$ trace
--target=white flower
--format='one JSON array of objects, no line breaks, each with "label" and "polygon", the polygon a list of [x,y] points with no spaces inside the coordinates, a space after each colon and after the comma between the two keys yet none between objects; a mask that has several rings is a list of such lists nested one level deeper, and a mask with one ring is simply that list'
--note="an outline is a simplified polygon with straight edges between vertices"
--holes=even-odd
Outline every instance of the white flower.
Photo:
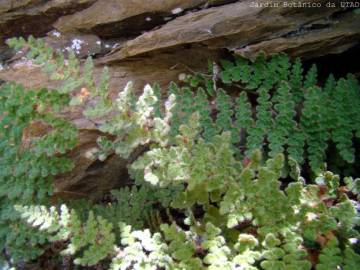
[{"label": "white flower", "polygon": [[93,160],[95,159],[95,155],[99,150],[95,147],[90,149],[85,153],[85,157],[88,159]]},{"label": "white flower", "polygon": [[184,10],[180,7],[176,8],[172,10],[172,14],[178,14],[182,12]]},{"label": "white flower", "polygon": [[60,37],[61,35],[61,33],[57,31],[53,31],[52,34],[52,35],[56,37]]},{"label": "white flower", "polygon": [[186,78],[186,74],[182,73],[180,73],[178,77],[179,81],[184,81]]},{"label": "white flower", "polygon": [[309,212],[309,214],[308,212],[306,216],[308,221],[311,221],[317,219],[317,215],[314,213]]},{"label": "white flower", "polygon": [[356,244],[359,240],[356,238],[349,238],[349,242],[352,244]]},{"label": "white flower", "polygon": [[75,51],[76,51],[77,54],[79,54],[81,49],[81,44],[82,44],[85,42],[79,39],[75,39],[73,40],[72,41],[71,49]]}]

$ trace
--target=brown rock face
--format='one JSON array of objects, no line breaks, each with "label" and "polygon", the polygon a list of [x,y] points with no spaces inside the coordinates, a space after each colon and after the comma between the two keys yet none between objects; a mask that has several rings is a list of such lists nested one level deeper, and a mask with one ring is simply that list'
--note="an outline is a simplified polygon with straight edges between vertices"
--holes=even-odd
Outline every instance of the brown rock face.
[{"label": "brown rock face", "polygon": [[[251,7],[253,1],[241,1],[232,4],[211,8],[188,14],[177,18],[160,28],[146,33],[126,43],[122,48],[105,58],[104,60],[110,62],[155,50],[191,43],[201,43],[212,49],[220,49],[225,48],[231,51],[242,52],[248,52],[247,55],[254,56],[260,49],[266,49],[266,45],[261,47],[260,42],[273,42],[284,38],[287,42],[281,42],[281,46],[267,50],[269,53],[286,51],[295,55],[301,55],[304,50],[313,55],[321,55],[325,49],[332,48],[339,44],[333,41],[337,39],[344,43],[353,44],[358,39],[360,32],[360,15],[351,14],[341,19],[330,19],[331,15],[340,9],[334,8],[321,8],[321,12],[316,8],[293,9],[282,7],[284,8]],[[295,52],[291,35],[298,37],[297,42],[303,49],[299,52]],[[336,49],[340,52],[349,47],[345,47]],[[324,29],[320,32],[317,27]]]},{"label": "brown rock face", "polygon": [[87,32],[92,31],[102,36],[110,36],[122,34],[130,35],[134,33],[140,33],[138,31],[150,29],[155,25],[161,24],[162,18],[159,21],[159,15],[166,16],[180,13],[184,10],[198,6],[207,2],[203,0],[154,0],[148,3],[141,0],[99,0],[88,8],[75,14],[59,18],[54,25],[58,30],[64,32],[76,31]]},{"label": "brown rock face", "polygon": [[127,172],[127,165],[140,153],[134,153],[134,155],[131,159],[127,160],[122,159],[115,155],[111,155],[104,161],[94,160],[89,157],[88,152],[97,146],[96,142],[97,138],[103,134],[95,130],[91,130],[81,129],[79,132],[79,141],[78,146],[73,149],[68,155],[68,157],[75,161],[75,168],[70,172],[56,177],[54,182],[55,190],[55,196],[59,195],[68,198],[81,197],[91,199],[97,199],[110,190],[125,184],[129,183],[129,178]]},{"label": "brown rock face", "polygon": [[[179,73],[206,70],[207,60],[217,61],[229,52],[252,58],[262,51],[269,55],[280,52],[285,52],[292,56],[299,56],[307,59],[333,53],[340,53],[358,44],[360,40],[360,16],[357,10],[340,8],[339,1],[317,0],[311,1],[305,0],[295,1],[305,3],[312,2],[322,7],[287,7],[283,5],[284,1],[271,1],[279,5],[276,7],[267,5],[270,1],[232,0],[157,0],[151,1],[133,0],[1,0],[0,8],[0,80],[8,81],[13,80],[30,88],[45,86],[56,89],[56,84],[40,72],[40,68],[21,59],[21,54],[14,57],[12,52],[3,44],[7,37],[33,35],[46,38],[46,43],[58,50],[67,51],[70,47],[77,52],[77,56],[82,59],[92,54],[95,58],[95,77],[99,78],[102,68],[105,64],[110,65],[110,96],[114,99],[130,79],[140,93],[145,84],[158,82],[165,91],[169,82],[177,80]],[[75,171],[56,177],[55,184],[57,193],[66,197],[70,194],[81,194],[94,199],[99,198],[110,189],[127,181],[127,164],[141,152],[134,153],[130,160],[123,160],[113,155],[103,162],[86,159],[86,153],[96,145],[96,138],[101,134],[97,129],[96,122],[87,120],[82,114],[82,107],[75,111],[64,111],[63,115],[79,127],[79,145],[68,154],[75,162]],[[336,3],[332,8],[326,7],[328,2]]]},{"label": "brown rock face", "polygon": [[88,6],[96,0],[53,0],[49,1],[35,0],[6,0],[0,2],[0,40],[15,36],[20,36],[32,34],[32,35],[39,36],[43,35],[52,28],[52,23],[54,23],[58,17],[75,12]]},{"label": "brown rock face", "polygon": [[321,56],[329,54],[337,54],[343,52],[359,43],[360,37],[360,28],[359,15],[352,13],[346,13],[341,16],[341,19],[335,19],[332,21],[319,22],[317,25],[315,22],[309,25],[282,37],[266,40],[245,46],[244,48],[235,49],[235,53],[247,58],[254,58],[258,53],[262,51],[269,55],[284,52],[294,57],[297,56],[307,59],[317,56]]}]

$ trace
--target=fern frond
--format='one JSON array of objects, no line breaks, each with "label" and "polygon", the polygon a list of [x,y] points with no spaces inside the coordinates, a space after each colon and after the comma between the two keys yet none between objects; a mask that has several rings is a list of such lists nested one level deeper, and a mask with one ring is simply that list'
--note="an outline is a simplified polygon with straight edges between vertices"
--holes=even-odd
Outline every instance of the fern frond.
[{"label": "fern frond", "polygon": [[216,128],[217,130],[217,134],[227,131],[233,132],[234,134],[234,130],[232,122],[232,118],[234,113],[232,109],[232,102],[229,95],[226,94],[224,90],[220,89],[217,93],[216,99],[215,99],[217,111],[218,111],[217,116],[215,123]]},{"label": "fern frond", "polygon": [[203,136],[206,141],[208,141],[214,136],[218,133],[216,125],[211,117],[211,110],[209,101],[207,96],[205,92],[202,88],[199,88],[194,99],[194,101],[195,111],[199,112],[200,118],[200,124],[203,128]]},{"label": "fern frond", "polygon": [[291,86],[295,104],[297,104],[303,100],[304,93],[303,90],[303,70],[300,58],[297,58],[294,63],[293,63],[289,80],[289,82]]},{"label": "fern frond", "polygon": [[308,157],[311,168],[315,171],[317,171],[322,168],[322,163],[324,159],[326,150],[328,145],[328,141],[330,138],[329,127],[326,126],[326,119],[327,111],[325,111],[326,107],[324,105],[324,96],[321,88],[316,87],[310,87],[304,97],[304,106],[302,112],[302,117],[300,121],[303,130],[305,131]]},{"label": "fern frond", "polygon": [[257,113],[256,114],[256,120],[255,125],[249,132],[247,140],[247,154],[251,154],[254,150],[263,148],[264,139],[266,135],[270,130],[271,125],[272,127],[272,114],[271,110],[272,104],[270,100],[270,96],[267,89],[263,88],[264,89],[259,89],[259,96],[257,100],[258,104],[256,108]]},{"label": "fern frond", "polygon": [[306,74],[304,78],[304,88],[307,89],[316,85],[317,83],[317,69],[316,65],[312,65],[312,66],[308,72]]},{"label": "fern frond", "polygon": [[291,134],[295,131],[296,123],[294,119],[295,115],[295,104],[292,100],[292,97],[290,91],[290,85],[283,81],[276,93],[273,97],[273,102],[276,115],[273,128],[268,136],[270,152],[269,151],[269,156],[274,157],[279,154],[285,152],[285,147],[288,143],[287,141]]},{"label": "fern frond", "polygon": [[335,90],[333,104],[333,112],[335,112],[334,119],[334,124],[331,136],[332,139],[335,143],[341,157],[346,161],[350,163],[354,162],[354,149],[352,144],[353,132],[354,125],[353,127],[352,117],[354,116],[348,106],[353,102],[351,95],[349,95],[348,82],[344,79],[340,79],[337,83]]}]

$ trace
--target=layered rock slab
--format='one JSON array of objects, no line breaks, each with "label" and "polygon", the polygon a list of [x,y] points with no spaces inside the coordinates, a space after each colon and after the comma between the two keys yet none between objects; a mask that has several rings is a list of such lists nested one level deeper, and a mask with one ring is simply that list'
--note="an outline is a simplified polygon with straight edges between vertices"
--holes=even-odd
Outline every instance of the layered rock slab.
[{"label": "layered rock slab", "polygon": [[59,17],[73,13],[86,7],[95,2],[95,0],[52,0],[48,1],[38,0],[5,0],[0,2],[0,44],[7,38],[15,36],[26,36],[31,34],[37,36],[41,36],[45,34],[53,28],[52,25]]},{"label": "layered rock slab", "polygon": [[54,26],[57,30],[64,32],[70,32],[77,31],[86,33],[91,32],[105,37],[124,35],[132,35],[151,28],[156,25],[165,23],[165,18],[170,15],[176,15],[181,13],[185,10],[193,8],[208,2],[204,0],[153,0],[147,3],[142,0],[98,0],[88,8],[72,15],[65,16],[58,19]]},{"label": "layered rock slab", "polygon": [[[120,48],[104,58],[104,63],[116,61],[151,51],[192,43],[200,43],[212,49],[226,49],[240,53],[251,49],[252,46],[262,42],[270,42],[274,40],[279,40],[278,45],[268,49],[269,53],[287,51],[299,55],[305,50],[308,54],[313,51],[312,56],[322,55],[325,49],[334,49],[334,45],[340,45],[339,42],[333,43],[334,38],[349,46],[340,46],[337,52],[342,52],[357,40],[360,32],[360,15],[352,14],[352,20],[351,29],[347,29],[350,25],[348,20],[341,17],[335,17],[336,13],[340,11],[340,7],[330,8],[294,8],[280,7],[276,8],[263,6],[259,7],[251,7],[253,1],[246,0],[230,4],[206,9],[186,14],[171,21],[159,28],[145,33],[127,42]],[[299,53],[289,49],[293,46],[294,39],[289,38],[293,32],[298,34],[297,44],[305,46]],[[321,44],[321,49],[317,46],[312,46],[316,42]],[[323,31],[317,31],[318,27],[327,29]],[[327,1],[319,1],[324,7]],[[285,42],[281,43],[281,37]]]}]

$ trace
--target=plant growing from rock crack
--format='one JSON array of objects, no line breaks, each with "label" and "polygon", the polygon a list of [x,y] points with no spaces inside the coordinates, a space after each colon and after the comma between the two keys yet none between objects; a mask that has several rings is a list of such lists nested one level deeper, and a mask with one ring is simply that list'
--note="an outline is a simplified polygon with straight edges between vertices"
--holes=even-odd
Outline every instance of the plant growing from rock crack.
[{"label": "plant growing from rock crack", "polygon": [[[92,62],[89,57],[80,73],[80,63],[71,52],[66,63],[62,54],[50,50],[41,40],[12,39],[9,44],[19,48],[28,43],[29,56],[51,73],[53,79],[63,81],[57,89],[25,90],[22,86],[12,83],[5,84],[0,91],[0,152],[2,156],[0,175],[0,240],[2,252],[12,258],[9,262],[37,259],[51,243],[60,245],[53,256],[63,255],[84,267],[98,266],[109,269],[190,269],[243,269],[251,270],[296,269],[300,270],[321,269],[356,269],[360,262],[360,258],[353,245],[353,239],[359,238],[359,216],[356,208],[360,179],[342,178],[321,168],[329,140],[335,143],[340,155],[345,161],[352,162],[356,153],[352,146],[353,133],[359,133],[359,109],[348,104],[359,104],[359,85],[353,77],[336,81],[331,76],[323,88],[317,86],[314,66],[303,79],[301,63],[297,60],[292,65],[286,56],[276,56],[268,62],[261,58],[251,64],[238,58],[235,63],[224,61],[219,75],[224,84],[237,84],[246,89],[234,99],[218,87],[216,78],[199,75],[187,77],[190,86],[181,89],[173,83],[170,87],[170,95],[163,106],[158,86],[147,86],[139,97],[134,96],[133,87],[130,82],[112,103],[108,96],[109,75],[106,70],[98,84],[93,79]],[[106,203],[90,203],[86,201],[71,201],[66,204],[54,204],[50,202],[52,176],[71,169],[71,164],[63,155],[76,145],[77,128],[60,117],[63,107],[84,105],[84,115],[89,118],[106,117],[98,129],[114,138],[99,137],[97,150],[92,152],[92,157],[103,160],[111,151],[127,159],[137,148],[145,149],[129,166],[129,173],[135,180],[134,186],[114,191]],[[309,185],[301,176],[300,163],[307,159],[318,176]],[[255,110],[248,99],[252,94],[257,100]],[[86,104],[88,95],[96,100],[95,104]],[[285,166],[292,178],[283,179]],[[34,129],[33,123],[41,123],[42,130]],[[194,94],[191,87],[203,86]],[[208,95],[215,99],[210,104]],[[242,154],[249,155],[244,160]]]},{"label": "plant growing from rock crack", "polygon": [[[223,60],[218,83],[222,83],[226,88],[235,86],[243,89],[238,97],[233,98],[218,88],[215,94],[209,90],[209,83],[213,81],[208,76],[200,74],[186,76],[184,87],[172,85],[170,90],[177,95],[176,113],[186,120],[193,111],[189,108],[195,109],[200,112],[200,122],[203,127],[203,137],[208,140],[220,132],[227,130],[231,131],[234,148],[244,154],[249,155],[256,149],[263,149],[271,158],[280,153],[285,153],[301,164],[307,161],[314,172],[318,172],[323,168],[326,157],[326,151],[330,143],[334,144],[340,157],[347,163],[354,163],[355,157],[354,139],[359,138],[360,100],[360,86],[354,75],[349,75],[336,81],[331,74],[324,86],[320,87],[317,81],[317,70],[315,65],[304,75],[303,69],[299,58],[292,64],[286,55],[277,55],[267,61],[261,56],[253,63],[238,57],[233,62]],[[210,109],[209,97],[213,99],[217,109]],[[253,106],[249,100],[256,98],[256,102]],[[206,97],[204,88],[210,94]],[[172,128],[178,130],[178,124]],[[180,118],[175,122],[181,122]]]}]

